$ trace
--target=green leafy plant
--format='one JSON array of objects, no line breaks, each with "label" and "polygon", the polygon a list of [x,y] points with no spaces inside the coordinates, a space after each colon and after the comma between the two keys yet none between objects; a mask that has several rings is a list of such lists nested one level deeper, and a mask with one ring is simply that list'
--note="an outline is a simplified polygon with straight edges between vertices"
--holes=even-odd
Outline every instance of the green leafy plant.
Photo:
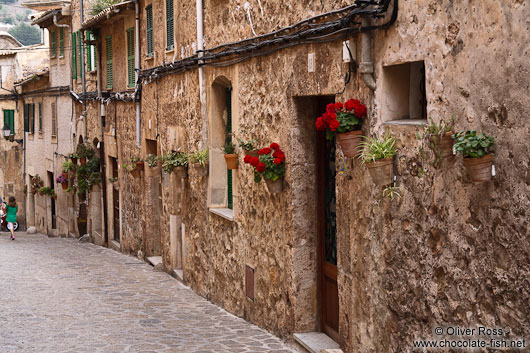
[{"label": "green leafy plant", "polygon": [[70,193],[75,191],[75,187],[71,186],[69,186],[65,191],[66,193]]},{"label": "green leafy plant", "polygon": [[238,138],[237,137],[238,145],[239,147],[248,152],[248,151],[252,151],[256,149],[255,143],[258,141],[253,139],[254,140],[245,141]]},{"label": "green leafy plant", "polygon": [[68,159],[63,162],[62,167],[64,172],[67,173],[71,172],[71,171],[75,170],[76,166],[77,165],[73,163],[71,159]]},{"label": "green leafy plant", "polygon": [[110,183],[114,183],[118,181],[118,177],[111,177],[113,178],[108,178],[108,180]]},{"label": "green leafy plant", "polygon": [[453,134],[452,137],[455,141],[453,147],[457,154],[461,154],[465,158],[479,158],[484,156],[493,152],[493,147],[495,142],[493,137],[485,135],[481,133],[477,134],[475,130],[471,131],[464,131]]},{"label": "green leafy plant", "polygon": [[351,132],[349,131],[360,130],[363,122],[363,118],[367,116],[367,111],[366,106],[355,99],[351,99],[343,103],[339,102],[335,103],[331,103],[326,106],[326,112],[321,116],[316,119],[315,125],[318,131],[326,131],[326,139],[331,140],[338,133]]},{"label": "green leafy plant", "polygon": [[202,151],[196,150],[198,151],[193,152],[189,157],[189,162],[194,164],[198,164],[205,168],[206,165],[209,157],[208,148],[207,148]]},{"label": "green leafy plant", "polygon": [[254,167],[254,182],[261,182],[262,177],[269,180],[274,181],[285,176],[286,169],[285,164],[285,155],[277,143],[272,143],[269,147],[263,148],[258,151],[259,157],[253,157],[249,155],[245,156],[244,162]]},{"label": "green leafy plant", "polygon": [[39,194],[44,195],[49,194],[52,189],[49,187],[44,186],[44,187],[39,188],[38,190]]},{"label": "green leafy plant", "polygon": [[395,185],[385,187],[382,193],[383,197],[387,197],[388,198],[392,201],[395,199],[397,199],[401,198],[401,193],[400,195],[399,187],[394,184]]},{"label": "green leafy plant", "polygon": [[146,156],[145,162],[146,162],[148,166],[152,168],[157,166],[159,161],[158,155],[150,154]]},{"label": "green leafy plant", "polygon": [[178,151],[177,152],[173,151],[163,156],[162,161],[162,168],[165,173],[170,173],[177,167],[185,167],[188,165],[189,157],[187,153]]},{"label": "green leafy plant", "polygon": [[88,144],[82,143],[77,146],[77,156],[81,159],[83,158],[88,159],[92,158],[95,154],[95,150],[90,146]]},{"label": "green leafy plant", "polygon": [[359,157],[363,163],[374,162],[378,160],[389,158],[395,155],[396,153],[395,147],[396,141],[395,137],[391,136],[388,132],[383,136],[375,138],[365,137],[365,141],[361,142],[362,152]]},{"label": "green leafy plant", "polygon": [[102,181],[100,169],[100,158],[90,158],[84,166],[79,166],[76,170],[77,191],[78,195],[83,195],[90,190],[92,186],[100,184]]},{"label": "green leafy plant", "polygon": [[133,156],[132,158],[131,156],[131,163],[142,162],[142,159],[141,158],[137,156]]},{"label": "green leafy plant", "polygon": [[[445,135],[453,131],[454,123],[454,117],[452,117],[450,121],[446,122],[444,119],[440,119],[440,123],[436,123],[431,119],[429,124],[424,127],[424,129],[421,133],[417,133],[416,137],[422,142],[418,149],[420,159],[424,162],[422,164],[428,164],[436,169],[440,167],[444,161],[444,157],[453,154],[449,144],[445,139],[446,139]],[[422,174],[430,174],[429,170],[422,166],[420,172]]]},{"label": "green leafy plant", "polygon": [[223,149],[224,154],[235,154],[235,145],[231,142],[233,141],[227,141],[224,146]]},{"label": "green leafy plant", "polygon": [[57,195],[54,189],[51,189],[49,193],[50,197],[55,198],[57,197]]}]

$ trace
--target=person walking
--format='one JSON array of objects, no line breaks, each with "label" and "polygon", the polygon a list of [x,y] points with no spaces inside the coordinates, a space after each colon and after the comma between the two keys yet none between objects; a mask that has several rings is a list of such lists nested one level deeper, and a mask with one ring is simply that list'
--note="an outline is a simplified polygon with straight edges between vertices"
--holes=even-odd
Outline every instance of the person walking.
[{"label": "person walking", "polygon": [[16,215],[18,210],[18,206],[17,206],[15,197],[11,196],[9,197],[9,201],[7,204],[5,208],[6,209],[5,213],[7,214],[6,218],[7,226],[11,233],[11,240],[15,240],[14,229],[14,224],[16,221]]}]

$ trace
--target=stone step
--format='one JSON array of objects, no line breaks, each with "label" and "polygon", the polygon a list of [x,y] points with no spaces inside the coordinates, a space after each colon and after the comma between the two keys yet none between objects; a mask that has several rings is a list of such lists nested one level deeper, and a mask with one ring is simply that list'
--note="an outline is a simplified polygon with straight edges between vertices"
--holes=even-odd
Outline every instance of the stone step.
[{"label": "stone step", "polygon": [[343,353],[338,343],[337,343],[324,333],[320,332],[310,332],[306,333],[295,333],[293,336],[296,342],[300,344],[305,350],[311,353]]},{"label": "stone step", "polygon": [[162,264],[162,257],[160,256],[150,256],[152,257],[147,257],[147,260],[151,265],[156,267],[158,264]]}]

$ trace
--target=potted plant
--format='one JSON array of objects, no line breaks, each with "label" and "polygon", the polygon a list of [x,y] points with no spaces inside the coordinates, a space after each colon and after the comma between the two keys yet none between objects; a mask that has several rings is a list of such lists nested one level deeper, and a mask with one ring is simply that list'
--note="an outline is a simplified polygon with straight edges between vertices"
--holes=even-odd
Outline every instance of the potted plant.
[{"label": "potted plant", "polygon": [[132,157],[131,162],[135,164],[137,169],[140,171],[144,169],[144,162],[141,158],[137,157]]},{"label": "potted plant", "polygon": [[422,142],[422,146],[419,147],[420,156],[425,157],[426,155],[426,147],[432,152],[433,158],[429,164],[435,168],[439,168],[445,160],[453,155],[452,146],[453,148],[453,138],[452,140],[454,121],[453,117],[448,123],[443,118],[438,125],[431,119],[430,124],[426,125],[423,132],[417,136]]},{"label": "potted plant", "polygon": [[286,169],[285,164],[285,155],[277,143],[273,143],[269,146],[258,151],[259,157],[254,157],[250,155],[245,155],[244,162],[253,166],[254,168],[254,182],[260,182],[262,178],[264,178],[270,193],[277,193],[282,191],[283,187],[283,177],[284,179]]},{"label": "potted plant", "polygon": [[77,161],[78,157],[77,153],[71,153],[68,158],[71,160],[74,165],[77,165]]},{"label": "potted plant", "polygon": [[51,197],[52,198],[55,200],[57,199],[57,195],[54,189],[51,189],[49,193],[49,194]]},{"label": "potted plant", "polygon": [[252,140],[246,141],[237,138],[238,144],[239,147],[243,149],[246,155],[249,155],[253,157],[258,157],[258,151],[256,147],[255,146],[256,140]]},{"label": "potted plant", "polygon": [[384,136],[377,138],[373,138],[365,137],[365,141],[361,142],[362,152],[360,156],[362,162],[366,165],[373,180],[376,185],[381,186],[392,184],[393,180],[393,157],[396,153],[395,146],[396,141],[394,137],[390,136],[387,132]]},{"label": "potted plant", "polygon": [[92,158],[95,154],[95,150],[87,144],[82,143],[78,145],[77,150],[77,154],[80,160],[80,165],[85,165],[87,160],[88,159]]},{"label": "potted plant", "polygon": [[207,148],[202,151],[196,150],[198,151],[193,152],[189,157],[189,162],[194,168],[198,175],[204,176],[208,174],[208,163],[209,153],[208,148]]},{"label": "potted plant", "polygon": [[473,130],[474,131],[464,131],[456,133],[452,136],[455,141],[454,146],[453,146],[457,154],[462,154],[465,166],[469,174],[472,181],[477,182],[483,182],[491,180],[491,173],[494,154],[493,155],[494,138],[477,132]]},{"label": "potted plant", "polygon": [[68,173],[75,170],[76,166],[71,158],[68,159],[64,161],[62,165],[63,171],[63,173]]},{"label": "potted plant", "polygon": [[145,161],[150,168],[153,168],[157,166],[159,161],[158,156],[154,154],[148,154],[145,160]]},{"label": "potted plant", "polygon": [[52,188],[44,186],[38,189],[39,196],[40,194],[41,196],[47,194],[49,194],[51,189]]},{"label": "potted plant", "polygon": [[136,166],[136,163],[124,163],[123,165],[122,163],[122,168],[127,172],[128,172],[135,178],[139,177],[140,175],[139,171]]},{"label": "potted plant", "polygon": [[113,178],[108,178],[109,183],[111,183],[113,187],[114,188],[118,190],[119,188],[118,177],[111,177]]},{"label": "potted plant", "polygon": [[227,165],[227,169],[232,170],[237,169],[238,167],[238,157],[236,153],[235,155],[235,146],[230,139],[225,144],[223,148],[224,153],[224,157]]},{"label": "potted plant", "polygon": [[187,153],[178,151],[172,151],[163,157],[162,162],[162,168],[165,173],[170,173],[174,171],[176,172],[177,178],[184,179],[186,176],[189,157]]},{"label": "potted plant", "polygon": [[56,183],[61,184],[61,185],[64,191],[65,190],[68,188],[68,178],[67,174],[63,172],[56,178]]},{"label": "potted plant", "polygon": [[362,128],[363,119],[367,113],[366,106],[355,99],[350,99],[343,104],[340,102],[328,104],[325,112],[322,116],[318,117],[315,123],[317,130],[322,131],[326,131],[326,138],[331,141],[335,135],[345,157],[356,157],[360,152],[359,146],[362,138]]}]

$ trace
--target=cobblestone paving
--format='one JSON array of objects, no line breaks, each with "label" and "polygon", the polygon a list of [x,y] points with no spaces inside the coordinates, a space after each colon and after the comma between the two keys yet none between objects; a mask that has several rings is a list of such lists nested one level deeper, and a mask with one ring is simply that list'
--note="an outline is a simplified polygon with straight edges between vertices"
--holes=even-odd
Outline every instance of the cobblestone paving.
[{"label": "cobblestone paving", "polygon": [[0,234],[0,353],[21,352],[92,352],[279,352],[299,352],[295,348],[263,330],[228,313],[199,296],[164,272],[155,272],[152,267],[133,257],[90,244],[84,244],[72,239],[51,238],[41,235],[18,233],[16,241],[11,241],[6,233]]}]

